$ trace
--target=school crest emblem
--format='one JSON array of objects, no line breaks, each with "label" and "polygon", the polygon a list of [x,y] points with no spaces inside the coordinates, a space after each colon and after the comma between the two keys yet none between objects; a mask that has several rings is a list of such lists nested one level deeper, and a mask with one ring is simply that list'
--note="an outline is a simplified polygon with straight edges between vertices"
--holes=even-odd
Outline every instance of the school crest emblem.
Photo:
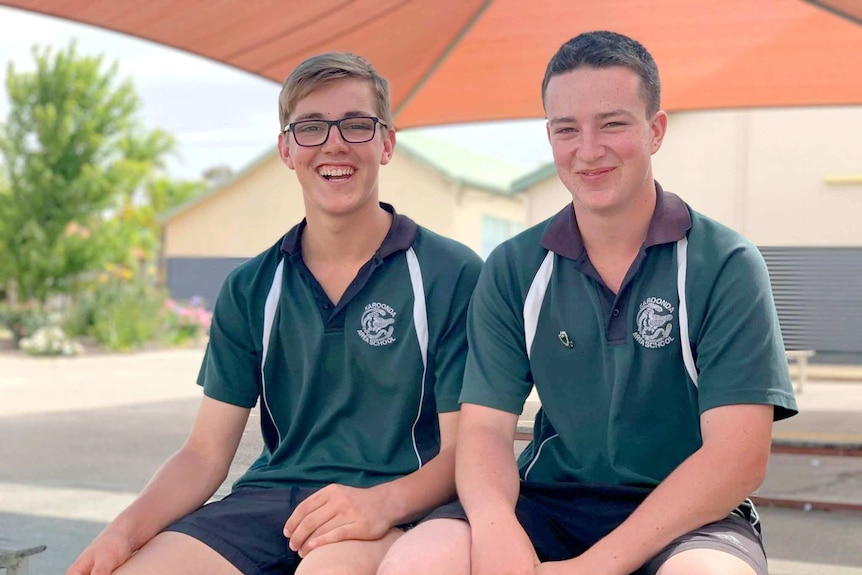
[{"label": "school crest emblem", "polygon": [[668,302],[661,298],[649,297],[640,304],[636,319],[638,329],[633,334],[634,339],[645,348],[652,349],[663,347],[676,340],[672,337],[673,321],[675,308]]},{"label": "school crest emblem", "polygon": [[377,302],[372,302],[365,306],[361,319],[361,329],[357,330],[357,334],[368,344],[376,347],[387,345],[395,341],[394,332],[396,312],[392,307],[386,304]]}]

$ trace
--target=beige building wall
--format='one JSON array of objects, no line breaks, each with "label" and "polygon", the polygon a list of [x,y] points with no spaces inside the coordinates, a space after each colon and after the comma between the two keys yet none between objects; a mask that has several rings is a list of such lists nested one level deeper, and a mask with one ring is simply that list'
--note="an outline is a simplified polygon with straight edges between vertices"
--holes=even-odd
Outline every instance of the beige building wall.
[{"label": "beige building wall", "polygon": [[826,176],[862,174],[862,107],[835,107],[797,110],[786,112],[768,110],[753,112],[749,126],[750,157],[758,161],[750,163],[748,217],[749,235],[762,245],[862,246],[862,182],[852,185],[830,185],[825,182]]},{"label": "beige building wall", "polygon": [[862,174],[862,106],[825,108],[700,112],[672,114],[665,143],[654,159],[655,176],[668,189],[680,195],[696,209],[741,232],[759,246],[862,246],[862,227],[857,223],[862,210],[862,185],[829,185],[825,181],[826,176]]},{"label": "beige building wall", "polygon": [[526,192],[527,200],[527,218],[528,226],[534,225],[558,213],[563,207],[572,202],[572,197],[554,172],[551,176],[531,186]]},{"label": "beige building wall", "polygon": [[282,162],[276,153],[248,170],[236,180],[170,219],[165,226],[164,253],[166,257],[247,257],[255,255],[269,247],[301,218],[304,210],[301,191],[295,176]]},{"label": "beige building wall", "polygon": [[506,196],[451,181],[432,168],[396,152],[392,161],[381,169],[380,182],[380,200],[393,204],[398,212],[408,216],[419,224],[435,232],[464,243],[479,254],[481,250],[481,219],[484,214],[514,222],[520,225],[524,224],[524,198]]},{"label": "beige building wall", "polygon": [[[862,246],[862,183],[838,185],[825,183],[826,176],[862,175],[862,107],[834,107],[828,108],[716,111],[671,114],[663,146],[653,158],[654,175],[664,188],[679,195],[695,209],[742,233],[760,246]],[[555,175],[529,188],[527,221],[536,223],[558,211],[569,195]]]},{"label": "beige building wall", "polygon": [[[165,227],[165,257],[251,257],[269,247],[290,228],[302,219],[304,212],[301,189],[293,173],[274,154],[248,170],[235,181],[170,219]],[[391,162],[380,170],[380,200],[394,205],[396,210],[435,232],[462,242],[478,253],[481,249],[481,218],[485,214],[524,225],[524,198],[504,196],[472,187],[457,184],[443,177],[439,172],[397,152]]]},{"label": "beige building wall", "polygon": [[465,244],[478,254],[482,256],[482,219],[486,216],[508,221],[516,225],[512,228],[521,230],[527,227],[526,215],[526,197],[521,194],[513,196],[504,196],[466,187],[460,190],[455,210],[455,217],[457,224],[457,232],[453,237]]}]

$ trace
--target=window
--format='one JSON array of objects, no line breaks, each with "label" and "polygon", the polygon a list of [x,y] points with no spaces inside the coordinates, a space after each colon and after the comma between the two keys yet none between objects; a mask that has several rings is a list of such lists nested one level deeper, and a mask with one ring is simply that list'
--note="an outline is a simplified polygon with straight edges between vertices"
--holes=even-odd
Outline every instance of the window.
[{"label": "window", "polygon": [[486,259],[490,255],[491,251],[501,243],[521,231],[523,227],[520,223],[490,216],[483,216],[481,222],[481,258]]}]

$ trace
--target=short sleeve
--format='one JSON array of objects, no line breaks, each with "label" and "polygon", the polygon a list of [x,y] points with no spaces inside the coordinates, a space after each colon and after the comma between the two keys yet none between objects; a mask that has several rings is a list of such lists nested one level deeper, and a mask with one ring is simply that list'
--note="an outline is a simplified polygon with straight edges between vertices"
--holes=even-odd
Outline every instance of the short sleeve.
[{"label": "short sleeve", "polygon": [[697,365],[699,373],[698,392],[701,412],[717,406],[742,403],[771,404],[775,406],[775,420],[782,419],[795,414],[797,409],[788,370],[784,347],[765,262],[755,246],[745,241],[730,251],[715,277],[708,299],[703,321],[696,341]]},{"label": "short sleeve", "polygon": [[250,307],[248,303],[247,291],[249,287],[245,285],[240,274],[232,273],[226,280],[221,289],[214,308],[209,341],[198,378],[198,384],[202,386],[206,396],[224,402],[248,408],[254,407],[257,401],[260,387],[260,353],[250,326]]},{"label": "short sleeve", "polygon": [[492,253],[482,270],[470,307],[467,325],[468,351],[461,402],[476,404],[517,414],[521,413],[524,403],[532,388],[532,377],[528,358],[526,354],[523,313],[524,296],[518,280],[517,267],[511,247],[505,244]]},{"label": "short sleeve", "polygon": [[445,323],[442,327],[438,341],[435,347],[435,384],[434,393],[438,413],[455,411],[459,410],[459,397],[462,385],[467,352],[466,322],[469,303],[477,282],[482,263],[480,258],[471,252],[472,257],[462,262],[450,289],[446,290],[445,299],[437,299],[436,304],[441,309],[448,309]]}]

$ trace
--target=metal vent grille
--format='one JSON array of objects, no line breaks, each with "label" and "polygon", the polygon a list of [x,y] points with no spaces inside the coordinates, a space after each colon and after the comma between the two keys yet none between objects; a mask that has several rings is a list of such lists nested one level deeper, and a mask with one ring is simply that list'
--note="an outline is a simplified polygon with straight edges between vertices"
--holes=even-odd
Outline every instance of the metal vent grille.
[{"label": "metal vent grille", "polygon": [[760,247],[768,268],[782,333],[786,349],[812,349],[821,352],[862,354],[862,253],[862,247]]}]

